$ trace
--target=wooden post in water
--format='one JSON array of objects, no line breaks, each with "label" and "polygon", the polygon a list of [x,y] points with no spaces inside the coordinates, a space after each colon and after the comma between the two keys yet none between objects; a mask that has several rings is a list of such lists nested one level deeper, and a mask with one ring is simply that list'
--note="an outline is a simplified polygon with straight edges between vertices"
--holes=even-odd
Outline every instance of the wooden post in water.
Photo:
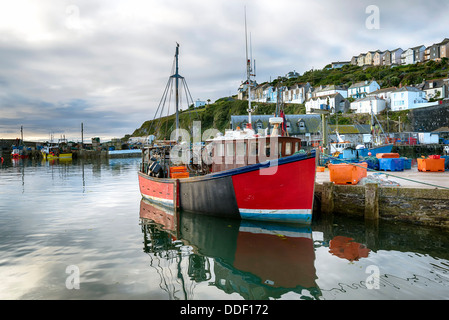
[{"label": "wooden post in water", "polygon": [[334,206],[334,183],[332,182],[323,182],[322,194],[321,199],[321,212],[325,214],[329,214],[333,212]]},{"label": "wooden post in water", "polygon": [[365,187],[365,220],[378,220],[379,218],[379,199],[378,184],[372,183],[368,183]]}]

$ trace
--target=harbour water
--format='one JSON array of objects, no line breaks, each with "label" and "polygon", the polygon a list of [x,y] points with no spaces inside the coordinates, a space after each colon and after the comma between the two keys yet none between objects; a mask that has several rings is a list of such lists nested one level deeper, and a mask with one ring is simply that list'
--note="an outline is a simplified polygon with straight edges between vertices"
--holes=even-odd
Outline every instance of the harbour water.
[{"label": "harbour water", "polygon": [[0,167],[0,293],[0,299],[67,299],[234,300],[272,299],[289,300],[312,299],[319,300],[430,299],[449,299],[449,233],[430,228],[380,221],[378,225],[368,225],[363,221],[333,215],[333,219],[318,218],[309,226],[255,223],[213,218],[187,213],[175,214],[142,201],[138,188],[137,174],[140,158],[129,158],[98,161],[41,162],[22,160],[16,162],[6,161]]}]

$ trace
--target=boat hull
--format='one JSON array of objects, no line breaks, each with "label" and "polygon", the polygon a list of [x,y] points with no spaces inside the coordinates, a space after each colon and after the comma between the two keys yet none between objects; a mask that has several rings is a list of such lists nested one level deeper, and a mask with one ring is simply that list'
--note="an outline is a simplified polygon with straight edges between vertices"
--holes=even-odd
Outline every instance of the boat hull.
[{"label": "boat hull", "polygon": [[364,157],[368,157],[370,152],[371,154],[371,156],[376,156],[376,154],[381,153],[390,153],[392,152],[393,144],[386,144],[388,145],[384,145],[373,147],[371,148],[358,150],[359,152],[359,156]]},{"label": "boat hull", "polygon": [[45,153],[42,153],[43,155],[44,160],[71,160],[72,158],[72,153],[62,153],[58,155],[49,154]]},{"label": "boat hull", "polygon": [[138,173],[139,179],[140,191],[143,197],[153,202],[179,209],[203,214],[251,220],[288,222],[309,224],[312,220],[313,202],[316,164],[315,159],[315,152],[308,154],[299,154],[288,157],[215,173],[203,176],[180,179],[163,179],[151,177],[141,172]]}]

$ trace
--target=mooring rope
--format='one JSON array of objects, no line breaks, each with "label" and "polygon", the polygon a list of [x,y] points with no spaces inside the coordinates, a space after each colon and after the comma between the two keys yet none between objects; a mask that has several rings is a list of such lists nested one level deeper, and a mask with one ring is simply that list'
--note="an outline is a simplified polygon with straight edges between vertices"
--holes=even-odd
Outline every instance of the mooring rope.
[{"label": "mooring rope", "polygon": [[367,170],[368,171],[387,175],[387,179],[389,175],[390,176],[400,179],[405,180],[412,182],[430,186],[443,189],[449,190],[449,187],[441,186],[438,185],[425,182],[398,176],[393,174],[387,173],[383,171],[373,169],[369,168],[359,165],[356,163],[352,163],[333,156],[327,154],[322,152],[320,152],[320,154],[330,158],[335,159],[344,163],[356,166]]}]

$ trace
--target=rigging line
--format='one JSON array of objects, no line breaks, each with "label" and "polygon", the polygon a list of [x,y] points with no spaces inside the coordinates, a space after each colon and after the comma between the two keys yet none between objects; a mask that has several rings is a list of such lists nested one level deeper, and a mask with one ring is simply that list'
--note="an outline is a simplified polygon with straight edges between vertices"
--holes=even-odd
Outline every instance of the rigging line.
[{"label": "rigging line", "polygon": [[156,111],[152,122],[151,123],[149,130],[152,131],[150,130],[154,127],[153,126],[156,128],[159,126],[154,124],[157,122],[155,121],[157,117],[158,119],[157,123],[159,124],[161,120],[160,119],[160,115],[159,117],[157,116],[159,111],[163,105],[164,97],[166,97],[166,95],[169,89],[170,85],[170,78],[169,78],[163,94],[159,103],[158,107]]},{"label": "rigging line", "polygon": [[371,172],[385,174],[385,175],[394,177],[399,179],[406,180],[412,182],[430,186],[438,188],[445,189],[449,190],[449,188],[444,186],[441,186],[424,182],[412,179],[401,177],[393,174],[387,173],[383,171],[379,171],[374,169],[367,168],[363,166],[340,159],[332,156],[325,153],[321,153],[324,155],[328,157],[354,166],[359,167]]},{"label": "rigging line", "polygon": [[184,80],[183,82],[185,89],[187,101],[189,96],[190,98],[190,100],[192,104],[195,111],[196,116],[197,120],[199,118],[198,115],[198,110],[195,110],[193,98],[192,97],[186,81]]}]

